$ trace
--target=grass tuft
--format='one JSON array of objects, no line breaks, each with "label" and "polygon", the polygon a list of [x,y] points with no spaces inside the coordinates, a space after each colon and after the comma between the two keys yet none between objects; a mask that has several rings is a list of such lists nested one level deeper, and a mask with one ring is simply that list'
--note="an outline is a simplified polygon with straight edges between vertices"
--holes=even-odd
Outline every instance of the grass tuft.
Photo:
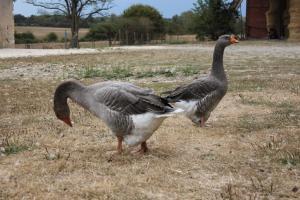
[{"label": "grass tuft", "polygon": [[15,154],[16,154],[20,152],[25,151],[29,149],[29,147],[24,145],[23,145],[12,144],[4,148],[5,149],[3,153],[6,155]]},{"label": "grass tuft", "polygon": [[284,150],[279,152],[279,156],[280,158],[278,159],[282,164],[287,165],[294,165],[292,166],[300,165],[300,150],[297,148],[290,150]]},{"label": "grass tuft", "polygon": [[199,67],[188,66],[186,67],[180,68],[180,70],[184,76],[192,76],[198,74],[199,74]]},{"label": "grass tuft", "polygon": [[25,130],[13,130],[15,131],[7,132],[0,134],[1,138],[0,136],[0,156],[1,154],[8,155],[15,154],[19,153],[23,151],[30,150],[32,147],[32,140],[29,146],[28,144],[30,143],[22,141],[25,138],[21,138],[19,134],[27,133],[27,131]]},{"label": "grass tuft", "polygon": [[91,67],[87,67],[89,68],[86,68],[82,71],[80,71],[79,76],[83,78],[88,78],[101,77],[107,79],[122,79],[133,76],[133,74],[129,68],[125,68],[117,67],[110,69],[99,69]]}]

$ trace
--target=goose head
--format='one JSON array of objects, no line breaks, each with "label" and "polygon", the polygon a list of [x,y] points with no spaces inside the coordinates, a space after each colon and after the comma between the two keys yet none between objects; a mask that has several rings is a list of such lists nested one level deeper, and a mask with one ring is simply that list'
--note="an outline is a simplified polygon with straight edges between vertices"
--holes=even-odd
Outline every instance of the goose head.
[{"label": "goose head", "polygon": [[[200,114],[199,112],[195,112],[195,114],[194,115],[190,117],[192,122],[194,123],[194,125],[199,127],[200,126],[202,125],[200,124],[204,124],[209,118],[211,113],[209,112],[203,113],[205,114]],[[202,120],[204,117],[204,122],[202,122]]]},{"label": "goose head", "polygon": [[68,95],[67,97],[67,92],[68,90],[66,86],[68,85],[67,81],[66,83],[63,83],[59,86],[57,88],[54,95],[54,104],[53,109],[55,113],[56,117],[64,122],[68,125],[72,127],[72,124],[70,118],[70,110],[67,101]]},{"label": "goose head", "polygon": [[234,35],[223,35],[221,36],[220,36],[217,42],[218,43],[221,45],[225,47],[230,45],[233,44],[240,42],[238,41],[238,37]]},{"label": "goose head", "polygon": [[72,124],[70,118],[70,111],[68,105],[64,105],[64,103],[62,103],[56,102],[58,103],[54,103],[54,109],[53,107],[56,116],[57,118],[64,122],[71,127],[72,127]]}]

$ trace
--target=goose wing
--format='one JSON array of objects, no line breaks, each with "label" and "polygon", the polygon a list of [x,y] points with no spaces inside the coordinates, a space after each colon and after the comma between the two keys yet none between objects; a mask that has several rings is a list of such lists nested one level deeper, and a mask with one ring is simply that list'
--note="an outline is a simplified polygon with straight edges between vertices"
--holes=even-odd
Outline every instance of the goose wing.
[{"label": "goose wing", "polygon": [[154,91],[152,89],[146,88],[142,88],[135,85],[131,83],[126,82],[112,81],[108,81],[104,82],[98,83],[88,86],[90,89],[97,90],[100,88],[109,87],[114,87],[118,88],[123,89],[134,94],[154,94]]},{"label": "goose wing", "polygon": [[195,81],[190,84],[178,87],[175,90],[167,92],[165,92],[169,95],[165,97],[169,102],[176,102],[182,100],[188,101],[193,100],[197,100],[205,98],[206,96],[213,95],[218,88],[220,88],[220,83],[217,81],[212,80],[207,78],[208,79],[202,79]]},{"label": "goose wing", "polygon": [[138,114],[142,114],[147,112],[151,112],[155,113],[162,114],[173,111],[172,107],[163,99],[155,95],[151,94],[144,93],[136,94],[133,92],[126,91],[124,88],[110,86],[102,88],[96,91],[94,95],[97,102],[103,104],[113,111],[116,111],[126,115]]}]

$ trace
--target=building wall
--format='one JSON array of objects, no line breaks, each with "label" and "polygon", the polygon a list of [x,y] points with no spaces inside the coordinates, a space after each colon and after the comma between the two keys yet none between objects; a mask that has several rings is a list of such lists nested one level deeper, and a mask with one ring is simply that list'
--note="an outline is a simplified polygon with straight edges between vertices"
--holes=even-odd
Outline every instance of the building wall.
[{"label": "building wall", "polygon": [[267,25],[266,20],[266,12],[268,11],[269,7],[269,0],[247,0],[246,22],[246,32],[247,38],[267,38],[268,36],[268,32],[266,26]]},{"label": "building wall", "polygon": [[0,48],[13,48],[14,46],[14,30],[13,11],[13,1],[11,0],[0,0]]},{"label": "building wall", "polygon": [[246,34],[248,38],[259,38],[261,39],[268,38],[269,33],[276,32],[276,35],[278,35],[278,38],[284,38],[286,39],[300,41],[300,0],[247,0],[246,30]]}]

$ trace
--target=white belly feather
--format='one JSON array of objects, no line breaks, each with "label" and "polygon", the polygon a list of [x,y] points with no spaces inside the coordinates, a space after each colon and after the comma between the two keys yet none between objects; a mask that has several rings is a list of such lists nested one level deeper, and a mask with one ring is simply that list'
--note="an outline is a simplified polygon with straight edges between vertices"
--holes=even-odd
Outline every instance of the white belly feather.
[{"label": "white belly feather", "polygon": [[196,103],[197,105],[198,101],[182,101],[184,100],[174,103],[174,107],[176,108],[180,108],[184,110],[184,114],[188,117],[192,116],[194,114],[196,107]]},{"label": "white belly feather", "polygon": [[130,135],[126,135],[124,138],[125,143],[130,146],[134,146],[140,144],[140,143],[145,141],[150,138],[154,131],[156,131],[163,121],[163,120],[167,118],[169,116],[160,115],[152,113],[145,113],[147,114],[131,115],[132,120],[134,124],[134,129],[132,130]]},{"label": "white belly feather", "polygon": [[125,143],[130,146],[134,146],[139,144],[145,141],[151,137],[153,133],[157,130],[163,121],[168,117],[170,117],[184,112],[184,110],[182,109],[175,109],[174,111],[169,113],[163,114],[147,113],[143,114],[133,115],[130,116],[133,122],[134,126],[133,130],[132,130],[130,135],[126,135],[124,138]]}]

